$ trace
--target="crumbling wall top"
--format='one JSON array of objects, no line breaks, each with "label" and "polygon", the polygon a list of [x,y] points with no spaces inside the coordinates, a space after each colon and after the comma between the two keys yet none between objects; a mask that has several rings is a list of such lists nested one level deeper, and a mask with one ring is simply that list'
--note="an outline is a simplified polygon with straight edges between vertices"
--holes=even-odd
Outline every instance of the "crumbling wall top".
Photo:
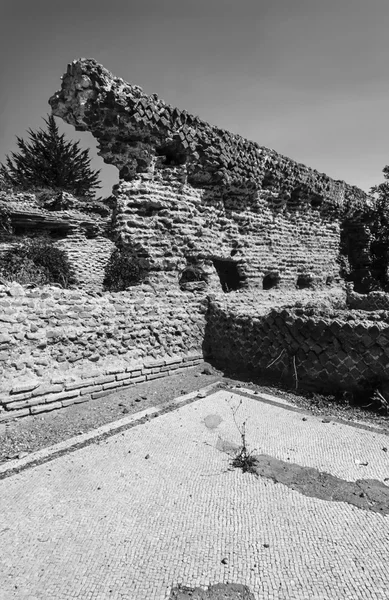
[{"label": "crumbling wall top", "polygon": [[153,171],[158,164],[171,165],[186,164],[188,183],[196,187],[223,186],[227,194],[231,190],[266,190],[270,193],[286,196],[291,206],[310,204],[333,210],[362,211],[372,202],[369,196],[360,189],[329,177],[242,137],[213,126],[183,110],[169,106],[155,94],[148,96],[137,86],[132,85],[115,76],[93,59],[79,59],[71,63],[62,79],[62,87],[49,101],[54,115],[59,116],[79,130],[89,130],[98,141],[99,153],[106,162],[118,166],[122,180],[132,181],[141,173]]}]

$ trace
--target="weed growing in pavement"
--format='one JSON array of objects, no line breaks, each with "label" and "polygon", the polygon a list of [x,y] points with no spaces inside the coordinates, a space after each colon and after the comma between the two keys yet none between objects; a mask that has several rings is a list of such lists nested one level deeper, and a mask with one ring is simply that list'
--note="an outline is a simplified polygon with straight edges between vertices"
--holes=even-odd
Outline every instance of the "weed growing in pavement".
[{"label": "weed growing in pavement", "polygon": [[388,400],[382,395],[378,389],[375,389],[371,398],[372,402],[367,405],[361,407],[366,409],[372,407],[378,412],[380,412],[387,416],[388,415],[389,405]]},{"label": "weed growing in pavement", "polygon": [[244,473],[249,472],[247,473],[257,474],[256,469],[257,464],[257,460],[254,455],[254,450],[250,451],[248,450],[246,436],[246,419],[240,427],[236,420],[236,414],[242,404],[242,398],[238,405],[235,409],[232,409],[232,411],[234,422],[240,434],[241,438],[241,445],[236,455],[232,460],[231,465],[235,468],[240,468]]}]

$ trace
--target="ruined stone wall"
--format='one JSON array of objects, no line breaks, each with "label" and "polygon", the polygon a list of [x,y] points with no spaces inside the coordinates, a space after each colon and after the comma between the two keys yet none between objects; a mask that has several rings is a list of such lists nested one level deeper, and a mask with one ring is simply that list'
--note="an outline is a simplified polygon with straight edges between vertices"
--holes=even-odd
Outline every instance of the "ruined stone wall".
[{"label": "ruined stone wall", "polygon": [[[241,285],[260,286],[267,275],[266,283],[294,288],[299,278],[303,285],[324,285],[330,281],[339,281],[339,256],[342,222],[362,222],[367,208],[372,202],[364,192],[297,163],[269,149],[208,124],[197,117],[168,105],[155,94],[148,96],[137,86],[133,86],[112,74],[92,59],[81,59],[70,64],[62,82],[62,88],[50,100],[53,113],[80,130],[89,130],[98,141],[99,153],[105,162],[116,165],[120,172],[121,182],[114,191],[117,198],[115,229],[117,241],[147,260],[152,270],[162,278],[171,276],[171,281],[177,281],[180,271],[187,263],[197,259],[208,269],[211,281],[215,282],[215,260],[231,261]],[[347,236],[342,245],[347,246]]]},{"label": "ruined stone wall", "polygon": [[389,310],[389,295],[387,292],[379,291],[374,291],[367,294],[360,294],[348,288],[347,293],[347,303],[349,308],[353,310],[374,311],[378,311],[382,310],[387,311]]},{"label": "ruined stone wall", "polygon": [[210,303],[204,345],[205,355],[214,359],[218,364],[237,371],[249,372],[251,376],[262,377],[278,382],[282,381],[292,388],[312,390],[331,393],[341,390],[362,391],[371,384],[378,386],[385,392],[389,392],[389,311],[376,311],[367,313],[363,311],[334,310],[303,307],[259,311],[255,303],[242,302],[238,297],[227,302],[214,297]]},{"label": "ruined stone wall", "polygon": [[296,213],[275,215],[266,199],[257,192],[249,199],[246,194],[238,193],[228,202],[222,191],[213,188],[212,193],[180,182],[180,168],[156,171],[152,180],[141,175],[134,182],[122,183],[116,192],[118,201],[115,216],[116,239],[145,259],[153,271],[171,273],[177,283],[180,271],[193,261],[205,261],[213,274],[213,282],[218,281],[212,259],[222,259],[235,263],[242,284],[262,286],[264,277],[268,275],[273,276],[274,285],[293,287],[297,285],[300,275],[308,276],[309,285],[322,285],[339,279],[339,267],[338,262],[340,226],[338,221],[323,220],[317,210],[309,209],[303,219]]},{"label": "ruined stone wall", "polygon": [[67,237],[65,240],[58,241],[55,245],[59,248],[65,251],[73,271],[75,278],[77,287],[84,289],[102,290],[106,265],[116,245],[109,239],[103,236],[97,236],[93,239],[87,239],[83,234],[77,233]]},{"label": "ruined stone wall", "polygon": [[55,195],[41,203],[36,193],[17,193],[0,191],[0,215],[2,207],[7,210],[8,220],[7,227],[0,227],[0,253],[3,253],[20,242],[26,236],[46,236],[59,248],[66,252],[77,285],[83,289],[102,290],[106,264],[115,246],[114,242],[108,237],[108,230],[111,219],[111,213],[105,208],[106,215],[102,216],[93,212],[89,212],[82,202],[77,200],[69,194],[62,194],[69,206],[65,207],[45,208],[44,204],[49,205],[55,203]]},{"label": "ruined stone wall", "polygon": [[108,393],[122,386],[169,374],[179,368],[186,368],[200,361],[207,303],[204,296],[190,295],[177,291],[157,296],[150,286],[137,287],[136,290],[117,293],[104,293],[67,290],[52,287],[30,290],[15,284],[0,287],[0,419],[23,415],[61,407],[73,402],[86,400],[85,395]]}]

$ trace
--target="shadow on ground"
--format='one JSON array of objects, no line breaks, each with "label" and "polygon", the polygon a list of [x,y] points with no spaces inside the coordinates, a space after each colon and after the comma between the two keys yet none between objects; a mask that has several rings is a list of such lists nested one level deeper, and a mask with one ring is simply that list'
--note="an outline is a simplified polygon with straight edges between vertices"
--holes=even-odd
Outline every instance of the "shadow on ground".
[{"label": "shadow on ground", "polygon": [[254,600],[254,597],[247,586],[231,583],[225,584],[221,584],[212,585],[206,590],[199,588],[191,588],[184,586],[180,586],[172,589],[169,600]]}]

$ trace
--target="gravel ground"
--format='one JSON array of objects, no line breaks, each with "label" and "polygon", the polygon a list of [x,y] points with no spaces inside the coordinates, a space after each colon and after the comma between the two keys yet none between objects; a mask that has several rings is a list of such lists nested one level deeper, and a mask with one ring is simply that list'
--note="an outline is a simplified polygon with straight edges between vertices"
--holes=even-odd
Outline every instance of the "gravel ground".
[{"label": "gravel ground", "polygon": [[[389,416],[373,410],[373,408],[369,410],[364,409],[359,406],[354,406],[346,402],[341,403],[332,396],[328,396],[300,391],[299,393],[273,385],[264,385],[259,381],[248,380],[231,374],[230,379],[224,376],[223,380],[240,387],[240,386],[280,397],[292,403],[297,407],[307,411],[314,415],[347,421],[362,423],[372,426],[381,428],[383,433],[389,434]],[[370,401],[366,400],[366,404]]]},{"label": "gravel ground", "polygon": [[78,434],[85,433],[103,425],[120,419],[125,415],[129,415],[153,406],[168,405],[174,398],[218,381],[221,387],[241,386],[285,398],[297,406],[314,414],[329,418],[339,418],[345,420],[362,422],[381,427],[383,432],[389,434],[389,417],[348,405],[341,405],[328,401],[322,396],[298,395],[282,389],[263,385],[258,381],[247,381],[236,375],[228,377],[206,363],[183,373],[137,385],[124,391],[117,391],[108,396],[81,404],[75,404],[57,411],[27,417],[0,425],[0,463],[11,459],[23,457],[25,454],[39,450],[70,438]]},{"label": "gravel ground", "polygon": [[204,364],[188,370],[183,373],[151,381],[128,388],[124,391],[117,391],[107,396],[80,404],[74,404],[56,411],[29,416],[0,425],[0,463],[10,459],[21,458],[26,453],[33,452],[70,438],[78,434],[85,433],[103,425],[153,406],[162,406],[169,403],[176,397],[190,392],[214,382],[220,378],[220,374]]}]

